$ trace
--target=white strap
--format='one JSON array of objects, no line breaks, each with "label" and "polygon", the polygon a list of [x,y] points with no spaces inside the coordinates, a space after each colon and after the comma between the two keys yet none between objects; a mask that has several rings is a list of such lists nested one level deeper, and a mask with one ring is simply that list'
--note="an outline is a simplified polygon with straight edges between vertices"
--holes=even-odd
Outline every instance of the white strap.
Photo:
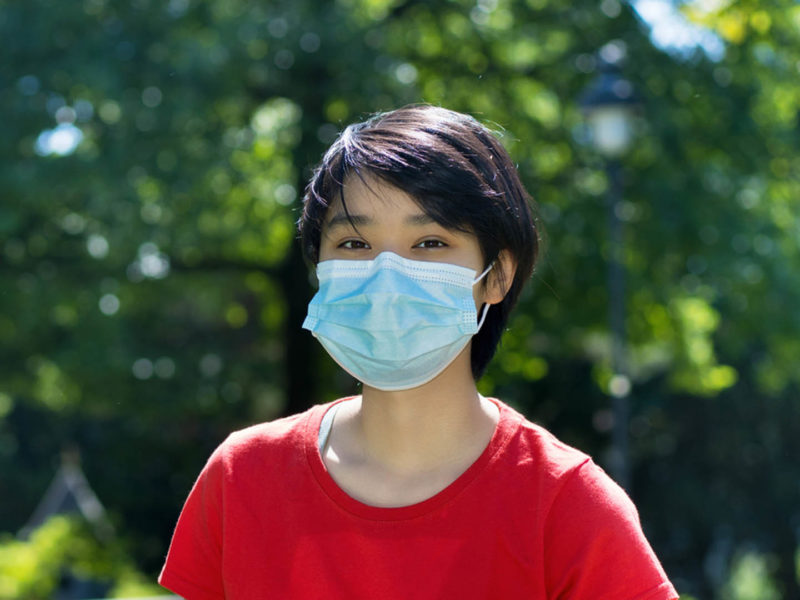
[{"label": "white strap", "polygon": [[332,427],[335,415],[340,405],[339,402],[327,410],[321,422],[318,437],[318,446],[320,453],[322,453],[327,443]]},{"label": "white strap", "polygon": [[478,330],[480,330],[485,320],[488,313],[488,311],[491,305],[487,303],[485,303],[483,307],[481,317],[478,324]]}]

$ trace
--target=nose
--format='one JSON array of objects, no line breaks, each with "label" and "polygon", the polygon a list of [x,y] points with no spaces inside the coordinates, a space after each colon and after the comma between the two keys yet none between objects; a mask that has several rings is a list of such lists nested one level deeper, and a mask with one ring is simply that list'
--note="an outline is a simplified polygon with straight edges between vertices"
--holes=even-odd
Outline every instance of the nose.
[{"label": "nose", "polygon": [[412,259],[411,253],[398,244],[385,244],[381,243],[380,246],[374,249],[375,250],[374,257],[376,257],[381,254],[389,253],[408,259]]}]

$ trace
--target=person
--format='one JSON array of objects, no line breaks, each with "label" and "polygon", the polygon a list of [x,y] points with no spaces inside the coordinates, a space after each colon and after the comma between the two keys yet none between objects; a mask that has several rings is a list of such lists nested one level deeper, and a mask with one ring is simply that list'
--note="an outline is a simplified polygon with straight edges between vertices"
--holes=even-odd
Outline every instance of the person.
[{"label": "person", "polygon": [[507,153],[493,133],[470,116],[433,106],[413,105],[378,115],[346,128],[325,155],[306,190],[299,232],[304,251],[316,268],[319,285],[303,324],[339,364],[361,382],[361,394],[312,407],[306,412],[235,432],[215,450],[191,491],[176,527],[159,583],[190,600],[235,599],[559,599],[670,600],[678,597],[642,532],[635,507],[626,495],[587,455],[568,446],[497,399],[480,396],[475,385],[494,353],[510,313],[534,267],[540,239],[528,196]]}]

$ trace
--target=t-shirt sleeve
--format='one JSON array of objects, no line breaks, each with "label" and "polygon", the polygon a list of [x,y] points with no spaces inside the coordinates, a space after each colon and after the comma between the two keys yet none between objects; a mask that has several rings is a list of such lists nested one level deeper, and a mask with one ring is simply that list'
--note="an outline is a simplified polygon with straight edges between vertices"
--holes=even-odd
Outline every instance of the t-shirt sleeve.
[{"label": "t-shirt sleeve", "polygon": [[166,560],[159,578],[160,584],[188,600],[219,600],[225,597],[222,575],[222,516],[223,500],[222,487],[224,472],[222,448],[218,448],[212,455],[196,481],[186,501],[176,526]]},{"label": "t-shirt sleeve", "polygon": [[679,598],[642,531],[637,511],[625,492],[592,461],[588,460],[570,473],[553,501],[544,526],[544,546],[548,597],[563,600],[672,600]]}]

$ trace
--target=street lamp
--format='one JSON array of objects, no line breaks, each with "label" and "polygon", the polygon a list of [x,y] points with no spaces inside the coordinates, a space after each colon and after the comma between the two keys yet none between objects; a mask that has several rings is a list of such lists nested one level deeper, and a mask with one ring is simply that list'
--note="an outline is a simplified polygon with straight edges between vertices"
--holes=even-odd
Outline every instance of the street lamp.
[{"label": "street lamp", "polygon": [[622,183],[619,159],[630,147],[632,140],[632,124],[638,104],[632,84],[621,76],[618,66],[614,63],[601,61],[598,75],[589,85],[579,99],[590,130],[592,142],[595,148],[605,159],[609,188],[607,196],[607,212],[609,236],[608,263],[609,321],[612,339],[611,365],[612,373],[609,389],[612,400],[613,423],[610,468],[612,475],[623,488],[630,489],[631,480],[628,441],[629,417],[629,405],[628,396],[631,387],[625,349],[625,276],[622,223],[618,215],[622,200]]},{"label": "street lamp", "polygon": [[601,60],[599,66],[600,73],[589,85],[580,97],[580,103],[591,132],[592,143],[603,156],[609,159],[616,159],[627,152],[632,142],[632,122],[640,101],[635,97],[633,85],[621,76],[618,65]]}]

